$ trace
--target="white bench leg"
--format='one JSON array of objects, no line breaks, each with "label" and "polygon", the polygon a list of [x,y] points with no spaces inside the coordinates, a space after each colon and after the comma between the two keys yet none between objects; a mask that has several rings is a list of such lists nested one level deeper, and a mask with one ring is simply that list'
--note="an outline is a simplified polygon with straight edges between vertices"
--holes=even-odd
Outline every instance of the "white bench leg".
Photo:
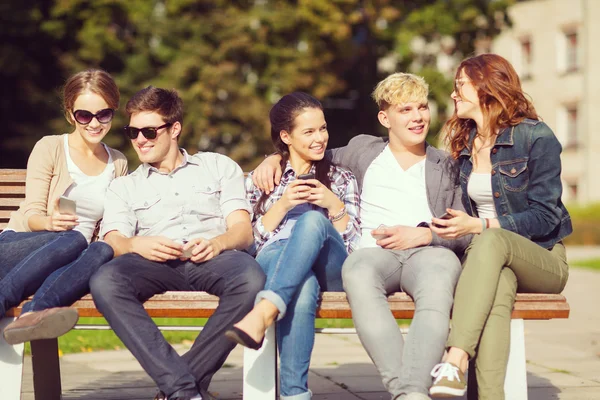
[{"label": "white bench leg", "polygon": [[505,398],[513,400],[527,400],[528,396],[526,359],[525,350],[524,319],[513,319],[511,322],[511,333],[510,352],[507,371],[504,388],[505,392]]},{"label": "white bench leg", "polygon": [[275,400],[277,388],[277,358],[275,328],[275,323],[266,332],[265,339],[262,347],[257,351],[246,348],[244,349],[243,386],[243,400]]},{"label": "white bench leg", "polygon": [[[23,368],[23,356],[24,344],[10,345],[0,335],[0,399],[7,400],[19,400],[21,397],[21,391]],[[15,319],[11,317],[7,317],[0,320],[0,331],[3,331],[4,327]]]}]

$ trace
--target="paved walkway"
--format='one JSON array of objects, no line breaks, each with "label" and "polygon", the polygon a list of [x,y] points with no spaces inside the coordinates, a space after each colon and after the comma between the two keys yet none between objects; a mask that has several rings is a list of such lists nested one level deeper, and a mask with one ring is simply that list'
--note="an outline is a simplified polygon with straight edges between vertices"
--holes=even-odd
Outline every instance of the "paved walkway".
[{"label": "paved walkway", "polygon": [[[600,273],[581,269],[572,269],[569,282],[564,292],[571,306],[570,320],[534,321],[526,322],[526,346],[528,366],[529,400],[600,400],[600,315],[597,308],[600,303]],[[310,371],[310,386],[314,393],[313,400],[369,400],[390,398],[384,389],[377,372],[355,335],[318,335]],[[88,400],[111,399],[152,399],[155,393],[154,385],[127,351],[108,351],[102,352],[75,354],[62,357],[61,362],[64,399],[84,399]],[[227,361],[226,366],[215,377],[210,390],[221,399],[241,399],[242,352],[238,345]],[[600,248],[569,248],[570,260],[600,257]],[[31,368],[27,364],[23,400],[33,400],[31,381]]]}]

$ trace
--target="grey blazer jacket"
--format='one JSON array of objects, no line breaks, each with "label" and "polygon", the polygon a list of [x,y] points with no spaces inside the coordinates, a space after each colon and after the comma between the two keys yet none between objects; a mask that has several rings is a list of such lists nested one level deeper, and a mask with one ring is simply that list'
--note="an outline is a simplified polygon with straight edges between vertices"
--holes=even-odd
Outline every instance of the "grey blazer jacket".
[{"label": "grey blazer jacket", "polygon": [[[462,194],[458,178],[458,170],[449,154],[426,143],[426,159],[425,174],[427,198],[430,210],[434,218],[443,215],[447,208],[465,211],[461,200]],[[351,139],[347,146],[327,151],[326,156],[335,164],[350,170],[356,175],[360,193],[362,191],[364,177],[369,166],[384,149],[390,140],[385,138],[368,135],[360,135]],[[432,232],[433,238],[430,246],[442,246],[450,249],[460,256],[473,238],[471,234],[455,240],[444,240]],[[428,225],[430,221],[422,221]]]}]

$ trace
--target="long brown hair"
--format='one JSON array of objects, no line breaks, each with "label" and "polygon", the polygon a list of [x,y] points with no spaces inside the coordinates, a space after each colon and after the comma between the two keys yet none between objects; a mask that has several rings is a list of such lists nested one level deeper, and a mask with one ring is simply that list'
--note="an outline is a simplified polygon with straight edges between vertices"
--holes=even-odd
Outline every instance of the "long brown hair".
[{"label": "long brown hair", "polygon": [[[269,115],[271,127],[271,138],[276,154],[281,156],[280,166],[283,171],[289,158],[289,150],[288,145],[283,142],[280,136],[282,130],[291,133],[294,128],[294,122],[297,116],[308,109],[315,109],[324,110],[321,102],[309,94],[302,92],[293,92],[282,97],[272,108]],[[331,161],[326,157],[313,163],[315,166],[315,178],[329,189],[331,189],[330,172],[332,165]],[[269,196],[264,191],[254,209],[256,215],[265,214],[264,205]]]},{"label": "long brown hair", "polygon": [[[495,54],[482,54],[477,56],[465,59],[458,67],[455,78],[455,83],[459,78],[462,71],[468,76],[477,92],[486,128],[494,134],[507,127],[517,125],[526,118],[539,119],[533,105],[522,90],[520,80],[512,65],[504,58]],[[477,126],[473,120],[459,118],[455,109],[454,114],[445,124],[443,128],[444,135],[449,143],[450,151],[453,157],[457,159],[462,150],[469,147],[469,137],[471,130]],[[460,97],[460,90],[455,84],[455,91]]]}]

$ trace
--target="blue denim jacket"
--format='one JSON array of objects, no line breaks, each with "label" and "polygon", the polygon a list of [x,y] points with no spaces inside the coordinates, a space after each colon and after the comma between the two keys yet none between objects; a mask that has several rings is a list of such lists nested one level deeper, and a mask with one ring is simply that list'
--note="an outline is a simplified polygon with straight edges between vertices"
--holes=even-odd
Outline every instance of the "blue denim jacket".
[{"label": "blue denim jacket", "polygon": [[[495,207],[501,228],[520,234],[545,248],[549,248],[573,232],[569,214],[561,200],[562,191],[560,154],[563,148],[550,128],[542,121],[527,119],[517,125],[506,128],[500,133],[491,152],[492,174],[492,187]],[[474,128],[470,135],[468,148],[463,149],[459,157],[460,179],[463,203],[467,213],[473,216],[477,215],[476,207],[467,194],[467,185],[473,168],[471,151],[476,132]]]}]

